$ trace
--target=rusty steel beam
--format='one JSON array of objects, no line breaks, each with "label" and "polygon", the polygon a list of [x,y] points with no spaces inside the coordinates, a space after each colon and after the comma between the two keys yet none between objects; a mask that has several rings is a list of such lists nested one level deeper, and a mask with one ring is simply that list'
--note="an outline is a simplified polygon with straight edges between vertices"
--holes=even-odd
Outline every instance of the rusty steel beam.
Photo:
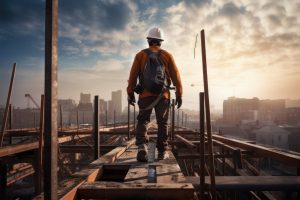
[{"label": "rusty steel beam", "polygon": [[243,149],[255,152],[256,155],[263,157],[270,157],[277,160],[287,164],[292,165],[296,167],[300,167],[300,156],[285,152],[284,152],[266,147],[241,141],[236,139],[228,138],[218,135],[212,135],[213,139],[220,141],[228,145],[230,145]]},{"label": "rusty steel beam", "polygon": [[100,147],[99,149],[100,144],[99,129],[99,107],[98,109],[99,103],[99,96],[96,95],[94,98],[94,158],[95,160],[99,158],[100,156]]},{"label": "rusty steel beam", "polygon": [[44,138],[44,160],[48,163],[44,165],[44,198],[47,200],[57,200],[57,186],[58,185],[57,178],[57,153],[58,149],[57,144],[58,140],[57,135],[57,88],[58,84],[57,79],[58,46],[58,0],[46,0],[45,7],[45,87],[45,115]]},{"label": "rusty steel beam", "polygon": [[171,118],[172,116],[171,123],[171,136],[172,146],[172,150],[174,150],[174,143],[175,127],[175,101],[176,100],[172,99],[171,110]]},{"label": "rusty steel beam", "polygon": [[127,115],[128,119],[128,137],[127,135],[129,141],[130,139],[130,105],[128,102],[128,117]]},{"label": "rusty steel beam", "polygon": [[204,97],[206,116],[206,124],[207,124],[206,128],[208,140],[208,151],[210,155],[211,153],[211,158],[209,159],[210,169],[211,185],[211,189],[212,199],[215,200],[217,199],[215,187],[215,168],[213,154],[213,146],[211,132],[211,127],[210,110],[209,95],[208,82],[207,69],[206,54],[205,39],[205,35],[204,30],[201,30],[201,42],[202,56],[203,72],[204,92]]},{"label": "rusty steel beam", "polygon": [[38,178],[37,188],[36,189],[37,193],[41,193],[43,190],[42,186],[43,178],[43,148],[44,142],[43,144],[44,134],[44,99],[44,95],[41,95],[41,102],[40,111],[40,115],[39,128],[40,126],[39,133],[40,131],[38,146],[38,164],[37,168]]},{"label": "rusty steel beam", "polygon": [[200,139],[200,145],[199,149],[200,157],[200,186],[201,184],[200,191],[200,195],[201,199],[204,199],[204,189],[203,189],[205,182],[205,142],[205,115],[204,98],[204,94],[205,93],[201,92],[199,94],[199,117],[200,117],[199,121]]},{"label": "rusty steel beam", "polygon": [[13,66],[12,73],[11,77],[10,82],[8,93],[6,101],[6,104],[3,118],[2,123],[2,125],[0,135],[0,147],[2,147],[3,143],[4,136],[7,122],[8,115],[8,111],[11,97],[12,89],[15,75],[16,67],[16,63],[14,63]]},{"label": "rusty steel beam", "polygon": [[185,144],[188,148],[195,149],[197,148],[197,146],[185,138],[179,135],[175,135],[176,139],[177,139]]}]

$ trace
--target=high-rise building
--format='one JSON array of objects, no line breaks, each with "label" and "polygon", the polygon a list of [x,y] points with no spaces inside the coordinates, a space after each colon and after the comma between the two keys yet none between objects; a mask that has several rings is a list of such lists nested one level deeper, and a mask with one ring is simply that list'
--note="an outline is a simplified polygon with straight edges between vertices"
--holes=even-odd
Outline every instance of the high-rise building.
[{"label": "high-rise building", "polygon": [[82,104],[86,104],[91,103],[91,94],[88,94],[80,93],[80,99],[79,103]]},{"label": "high-rise building", "polygon": [[103,99],[100,99],[99,102],[99,112],[101,113],[105,113],[106,112],[108,108],[107,109],[108,103],[108,102]]},{"label": "high-rise building", "polygon": [[115,110],[116,114],[119,115],[121,114],[122,110],[122,91],[120,90],[116,90],[118,91],[112,91],[112,98],[113,110]]}]

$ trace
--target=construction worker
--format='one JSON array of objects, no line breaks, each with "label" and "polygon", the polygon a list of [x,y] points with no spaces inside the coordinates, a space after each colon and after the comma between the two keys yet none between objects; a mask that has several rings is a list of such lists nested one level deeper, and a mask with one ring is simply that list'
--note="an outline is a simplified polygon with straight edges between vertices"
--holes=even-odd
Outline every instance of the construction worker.
[{"label": "construction worker", "polygon": [[[177,108],[180,108],[182,104],[182,87],[180,75],[176,65],[172,56],[169,52],[160,48],[161,44],[163,40],[162,32],[159,28],[155,27],[150,29],[147,38],[149,48],[143,50],[136,54],[134,61],[132,65],[129,77],[127,90],[128,96],[128,103],[134,106],[135,100],[134,92],[139,93],[138,105],[139,107],[139,113],[137,117],[138,122],[136,129],[136,144],[138,147],[137,160],[141,162],[147,162],[147,145],[148,141],[147,130],[147,125],[150,121],[152,110],[154,107],[158,128],[158,133],[156,145],[158,152],[158,158],[159,160],[168,158],[167,147],[168,146],[167,139],[168,138],[167,131],[167,123],[169,114],[170,96],[169,86],[171,85],[171,80],[176,89],[176,102]],[[160,72],[160,76],[154,74],[154,80],[163,77],[166,77],[160,81],[164,84],[161,92],[157,92],[151,88],[147,87],[147,81],[152,74],[151,73],[157,73],[160,68],[164,70]],[[148,67],[154,63],[159,64],[153,68],[158,68],[152,72],[149,73],[149,69],[154,66]],[[154,57],[154,61],[152,60],[149,59]],[[139,84],[136,83],[139,78]],[[147,74],[145,74],[148,69]]]}]

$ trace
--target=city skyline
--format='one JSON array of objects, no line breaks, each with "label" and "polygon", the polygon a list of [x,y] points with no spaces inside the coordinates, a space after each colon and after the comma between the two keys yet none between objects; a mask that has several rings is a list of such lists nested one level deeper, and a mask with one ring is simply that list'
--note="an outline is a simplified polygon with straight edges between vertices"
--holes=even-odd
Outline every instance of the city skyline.
[{"label": "city skyline", "polygon": [[[273,1],[269,0],[253,2],[248,0],[218,1],[143,1],[139,2],[131,1],[75,1],[66,0],[59,2],[59,35],[58,98],[70,98],[78,100],[78,92],[82,91],[97,95],[101,98],[108,98],[111,90],[121,89],[125,100],[129,71],[135,54],[142,49],[147,47],[146,38],[147,30],[153,26],[163,27],[165,40],[161,46],[172,53],[180,71],[183,84],[183,108],[191,109],[198,106],[198,92],[203,90],[202,85],[201,56],[199,38],[199,30],[205,29],[207,44],[208,75],[211,104],[217,109],[221,109],[223,100],[231,96],[236,96],[248,98],[255,96],[265,99],[277,99],[282,98],[299,99],[298,85],[300,84],[300,45],[300,16],[299,11],[300,3],[295,0],[291,1]],[[31,0],[25,2],[14,0],[5,0],[0,9],[0,104],[5,104],[12,64],[17,61],[17,67],[12,99],[12,103],[21,107],[27,105],[23,94],[28,93],[38,99],[43,91],[44,49],[44,2]],[[26,10],[26,15],[19,11]],[[195,47],[197,33],[197,42]]]}]

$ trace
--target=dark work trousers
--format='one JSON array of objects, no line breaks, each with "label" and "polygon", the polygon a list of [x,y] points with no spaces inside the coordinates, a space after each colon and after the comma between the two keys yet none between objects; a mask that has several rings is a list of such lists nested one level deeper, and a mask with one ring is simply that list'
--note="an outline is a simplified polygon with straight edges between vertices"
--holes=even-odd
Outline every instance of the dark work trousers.
[{"label": "dark work trousers", "polygon": [[[169,108],[170,100],[163,97],[159,101],[154,108],[156,116],[157,125],[158,125],[157,147],[158,151],[161,152],[167,150],[167,144],[168,146],[167,140],[168,138],[167,127]],[[140,110],[145,108],[151,104],[152,102],[156,100],[157,96],[149,96],[151,97],[147,97],[139,99],[138,103],[140,111],[137,117],[138,123],[137,122],[136,133],[136,145],[146,144],[148,141],[147,131],[148,127],[147,126],[150,121],[150,117],[153,109],[145,110]]]}]

